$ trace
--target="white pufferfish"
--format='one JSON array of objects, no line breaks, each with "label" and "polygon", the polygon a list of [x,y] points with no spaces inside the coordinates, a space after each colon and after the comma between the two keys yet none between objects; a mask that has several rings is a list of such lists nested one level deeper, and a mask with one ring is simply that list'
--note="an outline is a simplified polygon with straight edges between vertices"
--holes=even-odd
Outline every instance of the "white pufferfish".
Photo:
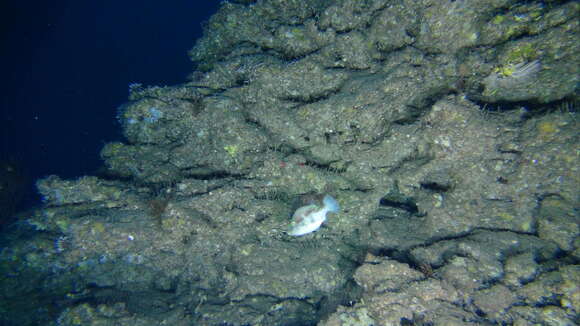
[{"label": "white pufferfish", "polygon": [[329,211],[334,213],[338,212],[340,208],[338,203],[334,198],[329,195],[325,195],[322,201],[323,206],[321,207],[316,204],[312,204],[301,207],[296,210],[293,216],[292,221],[288,229],[287,234],[294,236],[302,236],[318,230],[322,224],[326,220],[326,216]]}]

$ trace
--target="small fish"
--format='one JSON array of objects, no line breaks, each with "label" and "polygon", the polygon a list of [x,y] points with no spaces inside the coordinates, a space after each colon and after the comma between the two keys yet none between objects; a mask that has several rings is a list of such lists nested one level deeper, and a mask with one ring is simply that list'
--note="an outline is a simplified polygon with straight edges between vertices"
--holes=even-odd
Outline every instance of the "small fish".
[{"label": "small fish", "polygon": [[294,214],[287,233],[293,236],[301,236],[318,230],[322,224],[326,219],[327,212],[338,212],[340,208],[338,203],[334,198],[329,195],[325,195],[323,199],[323,205],[321,208],[319,205],[313,204],[298,208]]}]

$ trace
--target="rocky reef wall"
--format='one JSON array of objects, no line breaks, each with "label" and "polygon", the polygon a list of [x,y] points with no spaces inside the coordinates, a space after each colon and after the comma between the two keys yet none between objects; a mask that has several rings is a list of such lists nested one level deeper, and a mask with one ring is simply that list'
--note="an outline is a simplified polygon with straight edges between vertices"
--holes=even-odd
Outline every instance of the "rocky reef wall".
[{"label": "rocky reef wall", "polygon": [[[46,206],[21,218],[6,235],[0,257],[3,324],[10,325],[326,325],[525,325],[529,324],[574,325],[580,312],[578,131],[579,5],[576,1],[512,1],[267,0],[226,2],[207,24],[205,34],[189,53],[196,67],[186,84],[171,86],[133,87],[128,102],[120,107],[118,116],[126,141],[107,144],[101,154],[108,171],[105,175],[66,180],[53,176],[37,182]],[[342,211],[331,215],[321,230],[299,238],[284,233],[294,210],[320,194],[330,194],[339,201]]]}]

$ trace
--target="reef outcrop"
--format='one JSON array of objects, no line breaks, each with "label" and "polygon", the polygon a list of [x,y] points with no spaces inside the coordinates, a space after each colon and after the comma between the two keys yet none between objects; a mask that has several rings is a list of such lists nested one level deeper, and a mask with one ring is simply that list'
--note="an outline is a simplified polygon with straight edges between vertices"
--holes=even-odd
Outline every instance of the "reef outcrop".
[{"label": "reef outcrop", "polygon": [[[119,117],[126,141],[107,144],[101,152],[108,174],[65,181],[55,176],[37,182],[46,204],[8,229],[0,256],[3,325],[102,325],[105,321],[125,325],[401,325],[576,324],[580,306],[578,294],[580,246],[578,204],[579,179],[577,118],[580,57],[578,2],[572,1],[519,2],[513,1],[262,0],[224,2],[189,55],[197,67],[185,84],[162,87],[133,87],[129,101],[120,107]],[[340,203],[341,211],[331,215],[319,231],[298,238],[284,234],[293,212],[318,194],[330,194]]]}]

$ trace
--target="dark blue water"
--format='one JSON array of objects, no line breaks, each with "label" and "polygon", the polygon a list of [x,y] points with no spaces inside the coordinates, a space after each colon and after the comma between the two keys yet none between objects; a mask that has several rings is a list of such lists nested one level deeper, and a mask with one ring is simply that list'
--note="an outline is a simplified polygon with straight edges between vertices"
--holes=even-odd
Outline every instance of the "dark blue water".
[{"label": "dark blue water", "polygon": [[186,54],[203,31],[201,26],[218,7],[220,1],[204,1],[176,0],[169,3],[152,0],[125,0],[77,1],[73,0],[35,1],[3,0],[0,5],[0,47],[1,94],[0,99],[0,167],[6,161],[27,177],[20,179],[27,184],[26,205],[31,205],[38,200],[32,186],[35,179],[52,174],[68,178],[94,173],[101,165],[99,152],[103,144],[120,138],[120,129],[115,119],[117,107],[127,99],[129,83],[141,83],[145,85],[170,85],[184,82],[187,74],[193,67]]}]

